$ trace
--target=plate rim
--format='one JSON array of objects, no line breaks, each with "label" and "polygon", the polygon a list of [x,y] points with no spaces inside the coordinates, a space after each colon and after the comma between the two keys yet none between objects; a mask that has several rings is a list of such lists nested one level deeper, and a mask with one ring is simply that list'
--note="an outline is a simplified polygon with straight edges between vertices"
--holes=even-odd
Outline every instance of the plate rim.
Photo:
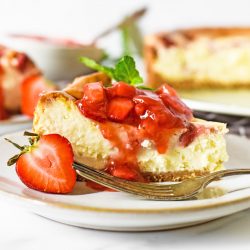
[{"label": "plate rim", "polygon": [[[97,212],[111,213],[124,214],[154,214],[178,212],[178,213],[183,212],[194,212],[207,210],[213,208],[221,208],[226,207],[229,205],[234,205],[244,203],[250,201],[250,194],[246,197],[240,198],[236,198],[232,200],[217,202],[219,203],[207,203],[203,205],[189,206],[183,207],[167,208],[139,209],[131,208],[133,209],[128,208],[124,209],[120,208],[116,208],[98,207],[82,205],[66,203],[64,202],[58,202],[46,201],[39,199],[27,196],[19,195],[12,192],[6,191],[0,189],[0,194],[10,195],[14,198],[20,199],[23,201],[27,201],[32,204],[37,203],[44,206],[50,206],[50,207],[66,209],[78,211]],[[156,201],[151,201],[154,202]]]},{"label": "plate rim", "polygon": [[[70,203],[54,201],[46,201],[43,199],[14,193],[14,192],[4,190],[0,188],[0,194],[6,196],[10,195],[12,198],[16,198],[23,201],[27,201],[33,205],[35,203],[39,203],[39,205],[48,206],[56,208],[60,208],[81,211],[95,212],[116,213],[125,213],[132,214],[130,213],[139,214],[153,214],[177,212],[191,212],[200,211],[212,208],[220,208],[225,207],[229,205],[234,205],[244,203],[250,201],[250,192],[247,196],[241,197],[236,197],[230,200],[223,201],[223,200],[210,203],[201,204],[178,207],[153,208],[147,208],[143,209],[139,208],[138,209],[134,208],[117,208],[97,207]],[[3,136],[0,136],[0,144],[2,140],[3,141],[6,136],[21,136],[22,130],[17,132],[7,134]],[[237,135],[229,134],[230,137],[242,137]],[[39,193],[39,191],[33,190],[32,191]],[[213,198],[214,200],[219,198]]]},{"label": "plate rim", "polygon": [[[27,116],[19,114],[20,115],[14,115],[10,116],[10,118],[2,120],[0,120],[0,126],[3,125],[12,125],[23,124],[32,122],[32,118],[30,118]],[[16,117],[23,117],[27,119],[21,120],[14,120],[12,119]]]},{"label": "plate rim", "polygon": [[[232,116],[237,116],[243,117],[241,116],[250,117],[250,112],[249,108],[240,106],[241,105],[231,105],[215,102],[213,102],[198,100],[187,98],[182,98],[183,102],[188,104],[186,105],[193,109],[191,110],[198,111],[211,113],[220,114]],[[237,109],[237,113],[236,111]]]}]

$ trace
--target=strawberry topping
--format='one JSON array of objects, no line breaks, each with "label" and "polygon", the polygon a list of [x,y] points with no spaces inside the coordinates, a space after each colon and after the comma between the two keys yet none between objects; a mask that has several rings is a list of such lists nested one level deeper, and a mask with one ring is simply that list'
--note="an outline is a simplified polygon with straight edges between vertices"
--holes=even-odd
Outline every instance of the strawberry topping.
[{"label": "strawberry topping", "polygon": [[136,94],[136,89],[134,87],[123,82],[117,82],[116,84],[111,87],[107,88],[106,89],[107,92],[109,97],[111,98],[116,97],[120,97],[133,98]]},{"label": "strawberry topping", "polygon": [[77,102],[77,104],[82,113],[87,117],[98,121],[102,121],[106,119],[107,118],[106,109],[106,101],[107,103],[106,95],[105,91],[101,82],[95,82],[97,83],[93,83],[84,85],[84,95],[82,99]]},{"label": "strawberry topping", "polygon": [[134,106],[134,104],[132,100],[125,98],[120,97],[116,97],[116,98],[111,99],[108,104],[107,115],[110,120],[117,121],[123,121],[127,118],[129,114],[132,110]]},{"label": "strawberry topping", "polygon": [[137,159],[137,155],[141,147],[141,143],[146,140],[153,142],[159,153],[165,153],[168,148],[169,140],[173,134],[179,131],[183,131],[183,136],[180,137],[180,145],[187,146],[192,142],[196,135],[196,127],[189,125],[192,118],[192,112],[179,98],[175,90],[166,84],[154,92],[146,90],[137,89],[133,86],[122,82],[118,82],[109,87],[105,87],[99,82],[97,83],[91,83],[84,86],[84,95],[82,99],[77,101],[78,108],[85,116],[99,122],[100,129],[104,137],[108,140],[119,150],[118,154],[110,156],[106,170],[113,175],[128,180],[143,180],[139,170]]}]

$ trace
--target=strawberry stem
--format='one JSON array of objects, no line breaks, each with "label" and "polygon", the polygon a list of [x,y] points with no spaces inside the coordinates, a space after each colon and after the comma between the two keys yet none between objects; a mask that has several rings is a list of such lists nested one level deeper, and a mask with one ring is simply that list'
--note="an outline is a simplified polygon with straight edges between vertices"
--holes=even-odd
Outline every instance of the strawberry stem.
[{"label": "strawberry stem", "polygon": [[18,159],[23,153],[21,151],[21,153],[14,156],[9,159],[7,163],[8,166],[14,165],[17,161]]},{"label": "strawberry stem", "polygon": [[25,147],[23,146],[21,146],[7,138],[4,138],[4,139],[13,145],[20,150],[23,151]]},{"label": "strawberry stem", "polygon": [[40,138],[38,134],[32,132],[26,131],[25,131],[23,135],[25,136],[29,136],[29,138],[28,139],[31,146],[35,144],[33,143],[36,143]]},{"label": "strawberry stem", "polygon": [[21,146],[18,144],[14,142],[7,138],[4,138],[5,140],[13,145],[21,151],[19,154],[15,155],[8,160],[7,165],[10,166],[16,163],[19,158],[22,154],[24,154],[29,151],[29,150],[39,139],[40,138],[39,135],[31,132],[25,131],[24,134],[24,136],[29,136],[29,138],[28,139],[31,146],[27,145]]},{"label": "strawberry stem", "polygon": [[38,137],[38,134],[32,132],[26,131],[25,131],[23,135],[26,136],[34,136]]}]

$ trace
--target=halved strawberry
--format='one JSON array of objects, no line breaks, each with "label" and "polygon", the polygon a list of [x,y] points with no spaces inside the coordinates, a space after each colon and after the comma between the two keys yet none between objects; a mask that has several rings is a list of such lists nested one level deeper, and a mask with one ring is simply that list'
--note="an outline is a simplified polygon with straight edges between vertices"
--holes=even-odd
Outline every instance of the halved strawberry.
[{"label": "halved strawberry", "polygon": [[113,99],[108,103],[107,113],[108,117],[109,118],[115,121],[123,121],[127,118],[129,114],[132,110],[134,106],[134,103],[130,99],[119,97],[117,97]]},{"label": "halved strawberry", "polygon": [[16,163],[16,171],[20,179],[26,186],[39,191],[50,193],[68,193],[72,191],[76,181],[76,175],[75,171],[72,167],[73,161],[73,152],[71,144],[66,138],[61,136],[58,134],[48,134],[40,137],[36,136],[30,140],[31,144],[30,146],[20,146],[7,139],[5,139],[21,150],[20,154],[11,158],[8,162],[8,166]]},{"label": "halved strawberry", "polygon": [[136,94],[136,88],[126,83],[122,82],[118,82],[113,85],[113,86],[106,89],[107,92],[109,97],[111,98],[116,97],[122,97],[133,98]]},{"label": "halved strawberry", "polygon": [[43,76],[39,75],[32,75],[24,80],[21,87],[21,95],[22,93],[21,100],[21,109],[22,113],[28,116],[33,117],[36,105],[37,105],[39,99],[39,95],[44,91],[48,91],[56,88],[46,80]]}]

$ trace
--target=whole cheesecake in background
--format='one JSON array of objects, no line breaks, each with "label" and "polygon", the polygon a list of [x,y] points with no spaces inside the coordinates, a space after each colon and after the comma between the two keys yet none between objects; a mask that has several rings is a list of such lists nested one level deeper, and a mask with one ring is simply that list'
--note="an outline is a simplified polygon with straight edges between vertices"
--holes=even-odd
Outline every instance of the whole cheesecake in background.
[{"label": "whole cheesecake in background", "polygon": [[223,169],[223,162],[227,160],[226,145],[224,135],[227,131],[225,124],[201,120],[194,118],[192,112],[179,98],[174,89],[167,85],[163,85],[155,91],[139,89],[124,82],[111,82],[110,78],[102,73],[96,73],[91,75],[78,78],[64,90],[48,92],[42,95],[36,108],[33,125],[34,132],[40,135],[55,133],[66,137],[71,143],[74,153],[75,161],[106,171],[115,176],[133,181],[177,181],[205,174]]},{"label": "whole cheesecake in background", "polygon": [[0,120],[8,119],[11,115],[16,114],[23,114],[30,117],[33,117],[35,108],[37,104],[39,98],[39,94],[44,91],[56,89],[55,85],[46,79],[44,77],[42,73],[32,60],[24,53],[5,47],[0,45]]},{"label": "whole cheesecake in background", "polygon": [[2,101],[2,105],[6,112],[15,113],[19,112],[21,105],[21,86],[23,81],[30,76],[40,74],[39,70],[30,58],[25,54],[5,47],[0,45],[0,88]]},{"label": "whole cheesecake in background", "polygon": [[199,89],[208,88],[219,89],[242,88],[250,88],[250,28],[195,28],[191,29],[176,30],[152,35],[145,38],[145,61],[147,73],[147,79],[149,86],[156,87],[163,82],[167,82],[172,86],[179,89]]}]

